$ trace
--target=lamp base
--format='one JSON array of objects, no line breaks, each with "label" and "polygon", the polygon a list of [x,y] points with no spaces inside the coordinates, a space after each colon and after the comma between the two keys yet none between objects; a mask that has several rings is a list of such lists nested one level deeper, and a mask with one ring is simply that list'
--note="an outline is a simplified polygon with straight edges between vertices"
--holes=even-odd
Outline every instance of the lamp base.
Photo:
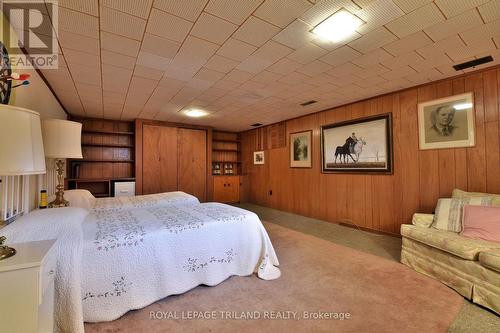
[{"label": "lamp base", "polygon": [[62,201],[58,201],[57,199],[48,204],[48,208],[57,208],[68,207],[70,205],[69,201],[62,199]]},{"label": "lamp base", "polygon": [[16,250],[13,248],[6,246],[0,246],[0,260],[3,260],[13,256],[16,254]]},{"label": "lamp base", "polygon": [[64,162],[60,159],[56,162],[58,177],[58,184],[56,187],[57,190],[55,194],[56,196],[55,200],[49,203],[48,206],[50,208],[58,208],[67,207],[70,205],[69,201],[65,200],[64,197],[64,179],[63,170]]}]

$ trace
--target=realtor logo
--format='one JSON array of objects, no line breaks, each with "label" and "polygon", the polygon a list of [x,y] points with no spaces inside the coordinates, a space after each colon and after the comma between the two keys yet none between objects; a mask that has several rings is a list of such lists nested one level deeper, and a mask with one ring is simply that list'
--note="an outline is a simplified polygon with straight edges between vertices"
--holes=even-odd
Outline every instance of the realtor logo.
[{"label": "realtor logo", "polygon": [[3,14],[1,28],[1,40],[8,50],[10,63],[14,68],[25,69],[31,69],[35,68],[44,69],[56,69],[58,66],[58,44],[56,35],[58,20],[57,2],[48,0],[26,0],[22,1],[18,0],[4,0],[0,4]]}]

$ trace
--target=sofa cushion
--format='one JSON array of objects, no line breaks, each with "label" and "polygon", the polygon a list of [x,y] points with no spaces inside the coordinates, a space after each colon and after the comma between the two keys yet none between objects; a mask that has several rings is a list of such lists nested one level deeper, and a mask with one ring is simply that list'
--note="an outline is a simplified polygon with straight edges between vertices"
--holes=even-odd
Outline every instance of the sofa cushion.
[{"label": "sofa cushion", "polygon": [[462,211],[464,205],[473,205],[490,206],[492,199],[489,197],[466,197],[462,198],[442,198],[438,200],[432,225],[434,228],[447,231],[460,232],[462,229]]},{"label": "sofa cushion", "polygon": [[482,266],[489,268],[498,272],[500,272],[500,250],[488,250],[490,251],[485,251],[480,253],[479,256],[479,262],[480,262]]},{"label": "sofa cushion", "polygon": [[415,213],[412,218],[412,224],[416,226],[423,227],[429,227],[431,226],[433,222],[434,216],[433,214],[417,213]]},{"label": "sofa cushion", "polygon": [[496,249],[500,249],[500,243],[484,241],[485,240],[476,240],[463,237],[453,232],[445,231],[432,228],[424,228],[412,225],[403,224],[401,227],[401,234],[405,237],[418,241],[427,245],[452,254],[467,260],[478,260],[479,253],[485,251]]},{"label": "sofa cushion", "polygon": [[457,198],[478,197],[483,197],[487,196],[492,198],[492,205],[496,206],[500,206],[500,194],[495,194],[476,192],[467,192],[462,190],[456,189],[455,188],[452,192],[452,198]]},{"label": "sofa cushion", "polygon": [[463,209],[463,226],[461,234],[462,236],[475,239],[479,239],[496,242],[500,242],[500,207],[494,206],[483,206],[465,205]]}]

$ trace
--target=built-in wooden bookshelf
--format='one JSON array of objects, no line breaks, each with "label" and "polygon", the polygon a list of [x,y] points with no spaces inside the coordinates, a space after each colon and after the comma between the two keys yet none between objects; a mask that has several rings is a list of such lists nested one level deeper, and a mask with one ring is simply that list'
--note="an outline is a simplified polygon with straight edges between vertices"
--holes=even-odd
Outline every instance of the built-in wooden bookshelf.
[{"label": "built-in wooden bookshelf", "polygon": [[70,120],[82,122],[82,149],[83,159],[68,159],[67,180],[66,184],[68,189],[81,188],[87,189],[95,195],[100,197],[112,195],[112,186],[113,182],[126,180],[130,181],[134,181],[135,165],[135,146],[134,123],[132,122],[82,118],[74,118]]},{"label": "built-in wooden bookshelf", "polygon": [[240,142],[238,133],[217,131],[213,131],[212,138],[212,173],[214,176],[223,175],[239,175],[241,170],[240,165]]}]

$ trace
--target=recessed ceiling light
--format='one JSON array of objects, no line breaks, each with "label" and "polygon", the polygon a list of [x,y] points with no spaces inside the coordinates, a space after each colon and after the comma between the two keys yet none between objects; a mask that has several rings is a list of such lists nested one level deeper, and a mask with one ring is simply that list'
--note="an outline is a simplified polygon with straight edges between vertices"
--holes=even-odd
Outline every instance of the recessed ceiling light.
[{"label": "recessed ceiling light", "polygon": [[471,103],[462,103],[460,104],[456,104],[453,106],[455,110],[463,110],[467,109],[472,108],[473,104]]},{"label": "recessed ceiling light", "polygon": [[348,38],[352,35],[359,26],[363,24],[363,21],[346,10],[345,9],[341,9],[323,21],[314,28],[313,27],[312,32],[322,38],[329,40],[333,42],[339,42]]},{"label": "recessed ceiling light", "polygon": [[209,113],[207,112],[202,110],[196,109],[190,109],[185,112],[186,115],[190,117],[197,118],[205,116]]}]

